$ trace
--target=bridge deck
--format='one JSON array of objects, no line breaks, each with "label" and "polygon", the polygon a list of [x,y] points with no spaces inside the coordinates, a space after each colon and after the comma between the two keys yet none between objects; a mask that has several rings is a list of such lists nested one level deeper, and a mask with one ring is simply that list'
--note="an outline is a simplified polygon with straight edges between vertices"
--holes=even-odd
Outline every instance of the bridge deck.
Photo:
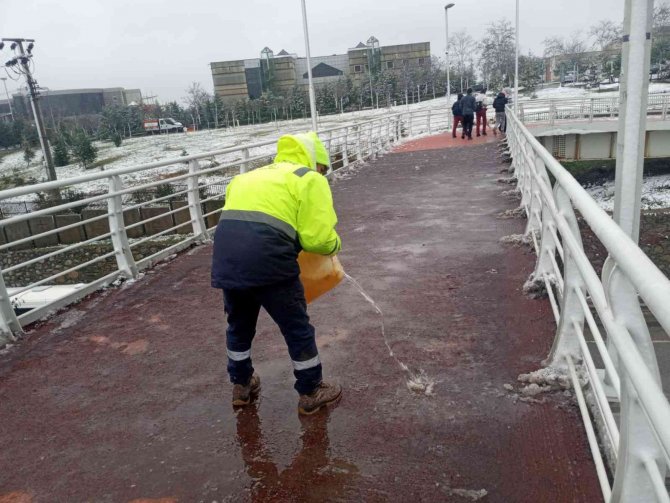
[{"label": "bridge deck", "polygon": [[521,373],[539,368],[551,344],[554,329],[548,301],[525,299],[520,290],[534,263],[531,253],[499,244],[499,237],[523,231],[523,221],[497,219],[496,214],[515,205],[501,196],[494,142],[456,142],[456,149],[445,135],[413,142],[335,181],[333,189],[344,243],[341,262],[379,304],[386,317],[386,331],[394,352],[414,370],[420,369],[436,381],[433,396],[413,394],[384,346],[377,313],[346,282],[310,307],[326,375],[342,382],[345,392],[339,407],[307,419],[298,418],[289,360],[281,336],[266,315],[262,315],[252,355],[264,385],[259,403],[235,415],[230,406],[230,387],[225,376],[224,318],[219,292],[209,288],[210,246],[201,246],[153,270],[136,283],[89,298],[33,330],[20,345],[0,357],[0,501],[126,501],[163,497],[159,501],[312,501],[321,500],[382,501],[597,501],[601,496],[577,409],[563,396],[547,396],[540,404],[519,401],[503,387]]}]

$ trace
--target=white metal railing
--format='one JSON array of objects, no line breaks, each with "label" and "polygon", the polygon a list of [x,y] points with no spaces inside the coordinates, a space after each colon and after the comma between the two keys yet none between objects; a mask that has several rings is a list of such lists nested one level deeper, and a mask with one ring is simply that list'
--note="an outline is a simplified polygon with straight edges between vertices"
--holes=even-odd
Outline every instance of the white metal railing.
[{"label": "white metal railing", "polygon": [[[63,201],[53,207],[46,207],[0,220],[0,231],[32,222],[38,217],[51,217],[92,205],[104,209],[78,221],[50,228],[9,242],[0,241],[0,256],[16,252],[40,240],[57,241],[57,246],[37,249],[23,259],[19,256],[3,269],[0,261],[0,346],[15,339],[22,331],[22,327],[123,277],[134,278],[143,269],[195,243],[208,240],[216,225],[226,185],[235,174],[270,163],[274,156],[276,139],[192,155],[136,166],[97,172],[76,177],[0,191],[0,202],[29,195],[52,193],[56,190],[84,188],[88,184],[103,181],[106,185],[106,191],[71,202]],[[415,112],[388,113],[376,118],[321,131],[320,136],[330,153],[333,167],[338,168],[373,158],[403,137],[414,137],[443,130],[451,125],[451,115],[448,110],[420,110]],[[11,300],[39,286],[63,283],[93,267],[100,268],[106,260],[106,271],[68,295],[17,316]],[[37,267],[54,263],[64,264],[56,271],[46,272],[39,278],[17,285],[16,276],[31,268],[34,276]],[[82,232],[94,225],[103,228],[80,242],[63,243],[61,237],[64,232]],[[137,200],[137,196],[166,183],[183,185],[181,189],[162,196],[155,195]],[[133,232],[166,219],[170,221],[157,232],[144,232],[141,237],[132,238]],[[159,250],[140,256],[139,247],[148,243]],[[87,250],[80,262],[72,261],[73,252]],[[12,286],[20,288],[8,295],[6,285],[8,278],[12,278]],[[143,182],[135,182],[136,175],[152,172]],[[158,205],[164,207],[152,214],[147,210]]]},{"label": "white metal railing", "polygon": [[[590,122],[618,118],[619,110],[619,94],[613,97],[604,97],[590,96],[582,98],[556,99],[541,99],[519,102],[519,117],[524,124],[535,123],[541,123],[551,125],[565,121],[574,122]],[[648,102],[647,115],[649,120],[670,120],[670,93],[650,93]]]},{"label": "white metal railing", "polygon": [[[670,405],[663,392],[653,345],[638,300],[630,304],[630,284],[635,290],[633,298],[643,300],[666,334],[670,334],[670,281],[590,196],[573,177],[536,139],[508,107],[508,142],[513,162],[512,166],[522,197],[521,204],[528,218],[527,233],[532,239],[538,256],[532,280],[545,285],[557,324],[557,333],[547,362],[549,366],[563,368],[572,379],[605,500],[620,501],[623,493],[641,495],[639,501],[670,501],[664,479],[670,466]],[[600,278],[584,251],[575,209],[610,254]],[[593,424],[599,425],[601,443],[614,477],[610,482]],[[592,353],[585,336],[587,326],[597,347]],[[618,425],[610,402],[621,404]],[[585,397],[579,377],[587,379],[589,396]],[[599,372],[595,365],[598,359],[603,362],[604,372]],[[589,411],[587,399],[593,404]]]}]

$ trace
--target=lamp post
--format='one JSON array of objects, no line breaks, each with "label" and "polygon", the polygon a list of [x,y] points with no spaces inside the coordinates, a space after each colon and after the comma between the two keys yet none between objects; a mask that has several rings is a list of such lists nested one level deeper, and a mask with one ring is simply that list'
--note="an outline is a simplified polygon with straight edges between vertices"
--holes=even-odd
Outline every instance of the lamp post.
[{"label": "lamp post", "polygon": [[519,53],[519,0],[516,0],[516,19],[515,42],[515,67],[514,90],[514,112],[518,117],[518,93]]},{"label": "lamp post", "polygon": [[306,54],[307,66],[308,82],[309,90],[310,110],[312,127],[313,131],[317,132],[317,124],[314,89],[312,75],[310,51],[308,30],[305,0],[301,0],[302,8],[303,23]]},{"label": "lamp post", "polygon": [[14,121],[14,117],[13,110],[11,102],[11,99],[7,89],[6,80],[7,82],[7,77],[0,77],[0,80],[2,80],[4,85],[4,87],[8,102],[10,113],[10,115],[12,119],[12,121]]},{"label": "lamp post", "polygon": [[450,82],[450,71],[449,48],[448,23],[448,10],[456,5],[454,3],[450,3],[444,6],[445,12],[445,19],[446,41],[446,48],[445,55],[446,59],[447,79],[447,104],[449,104],[450,97],[451,93]]}]

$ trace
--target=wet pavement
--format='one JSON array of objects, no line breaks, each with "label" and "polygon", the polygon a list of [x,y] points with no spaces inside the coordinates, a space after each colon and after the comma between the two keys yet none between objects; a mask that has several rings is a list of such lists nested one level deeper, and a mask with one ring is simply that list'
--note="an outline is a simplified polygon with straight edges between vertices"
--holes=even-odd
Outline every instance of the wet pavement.
[{"label": "wet pavement", "polygon": [[290,362],[281,336],[266,314],[262,313],[253,350],[254,364],[263,381],[260,400],[239,412],[232,411],[225,369],[224,319],[220,293],[209,287],[210,246],[200,246],[154,269],[136,282],[94,296],[33,329],[19,346],[0,356],[0,503],[16,502],[381,501],[594,502],[601,498],[582,424],[572,400],[562,395],[545,396],[537,403],[524,403],[503,385],[516,385],[516,375],[539,368],[550,347],[554,329],[548,301],[525,299],[520,288],[532,269],[534,258],[529,251],[499,244],[500,237],[524,231],[522,220],[496,218],[499,213],[516,205],[503,197],[493,136],[467,142],[441,135],[412,142],[358,169],[339,173],[332,186],[344,245],[341,262],[384,311],[387,337],[394,352],[414,372],[422,372],[436,383],[432,395],[414,393],[384,344],[378,313],[347,282],[309,306],[326,375],[345,386],[339,406],[306,419],[299,418]]}]

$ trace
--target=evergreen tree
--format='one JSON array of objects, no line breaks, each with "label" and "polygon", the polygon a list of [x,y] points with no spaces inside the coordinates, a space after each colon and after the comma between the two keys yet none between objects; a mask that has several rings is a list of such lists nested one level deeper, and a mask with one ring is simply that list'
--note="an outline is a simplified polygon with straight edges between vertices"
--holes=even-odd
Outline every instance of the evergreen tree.
[{"label": "evergreen tree", "polygon": [[27,164],[28,167],[31,161],[35,156],[36,155],[29,141],[25,140],[24,140],[22,144],[23,151],[24,153],[23,157]]},{"label": "evergreen tree", "polygon": [[58,135],[54,143],[53,152],[53,157],[54,163],[56,167],[60,167],[68,165],[70,162],[68,147],[65,141],[65,139],[62,135]]},{"label": "evergreen tree", "polygon": [[84,169],[87,169],[87,165],[95,161],[97,157],[97,150],[84,130],[80,130],[73,139],[74,141],[72,149],[72,155],[75,161],[81,164]]},{"label": "evergreen tree", "polygon": [[114,132],[112,135],[111,139],[114,144],[116,147],[120,147],[122,143],[122,137],[120,133],[118,132]]}]

